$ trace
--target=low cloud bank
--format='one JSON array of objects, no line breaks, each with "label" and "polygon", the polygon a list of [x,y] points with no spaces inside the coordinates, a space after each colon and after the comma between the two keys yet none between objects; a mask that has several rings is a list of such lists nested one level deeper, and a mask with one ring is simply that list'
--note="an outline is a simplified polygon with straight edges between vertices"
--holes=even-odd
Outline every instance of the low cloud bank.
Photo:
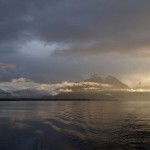
[{"label": "low cloud bank", "polygon": [[0,89],[6,92],[8,92],[12,94],[13,96],[28,97],[35,97],[46,96],[50,95],[53,96],[57,95],[61,93],[80,92],[100,92],[104,91],[127,92],[150,92],[150,90],[138,89],[118,89],[112,86],[113,85],[99,83],[91,82],[67,82],[67,81],[60,83],[53,84],[49,83],[40,83],[24,78],[20,78],[16,79],[12,79],[11,81],[7,82],[0,82]]},{"label": "low cloud bank", "polygon": [[[18,91],[24,91],[25,94],[25,91],[29,93],[31,93],[31,91],[37,91],[43,95],[42,93],[52,95],[56,95],[60,93],[71,92],[75,91],[79,91],[83,90],[84,91],[91,90],[95,90],[110,89],[111,87],[111,85],[107,84],[96,83],[92,82],[67,82],[67,81],[60,83],[53,84],[49,83],[38,83],[34,81],[24,78],[20,78],[16,79],[12,79],[11,81],[7,82],[0,82],[0,89],[5,91],[8,92],[13,92],[11,93]],[[20,94],[19,92],[16,93]]]}]

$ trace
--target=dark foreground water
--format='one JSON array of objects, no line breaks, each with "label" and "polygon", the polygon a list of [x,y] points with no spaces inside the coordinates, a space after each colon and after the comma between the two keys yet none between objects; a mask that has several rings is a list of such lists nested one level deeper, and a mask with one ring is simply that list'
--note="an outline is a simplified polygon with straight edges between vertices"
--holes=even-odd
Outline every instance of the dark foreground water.
[{"label": "dark foreground water", "polygon": [[79,102],[68,101],[58,102],[49,102],[0,102],[0,150],[103,150],[107,149],[114,150],[128,150],[141,149],[150,150],[150,102],[146,101],[141,102],[139,101],[97,101],[91,102],[87,101]]}]

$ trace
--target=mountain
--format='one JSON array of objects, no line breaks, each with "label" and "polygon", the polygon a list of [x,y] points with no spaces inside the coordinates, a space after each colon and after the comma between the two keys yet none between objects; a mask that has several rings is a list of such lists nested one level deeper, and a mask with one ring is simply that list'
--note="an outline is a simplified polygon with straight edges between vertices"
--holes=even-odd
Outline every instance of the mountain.
[{"label": "mountain", "polygon": [[84,80],[84,82],[89,82],[102,83],[104,84],[104,82],[103,78],[102,78],[96,74],[92,74],[94,75],[90,75],[92,76],[88,79]]},{"label": "mountain", "polygon": [[108,84],[112,86],[113,88],[122,89],[129,89],[129,87],[125,84],[115,77],[111,76],[105,77],[107,78],[102,78],[96,74],[94,74],[88,79],[84,80],[84,82],[93,82],[97,83]]},{"label": "mountain", "polygon": [[129,87],[118,79],[112,76],[109,76],[104,79],[105,83],[109,84],[117,88],[122,89],[129,89]]}]

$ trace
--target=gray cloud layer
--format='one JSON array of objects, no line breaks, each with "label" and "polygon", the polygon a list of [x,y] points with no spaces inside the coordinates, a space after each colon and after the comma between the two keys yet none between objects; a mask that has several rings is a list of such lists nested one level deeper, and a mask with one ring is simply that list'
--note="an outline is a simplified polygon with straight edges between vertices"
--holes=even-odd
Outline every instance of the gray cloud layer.
[{"label": "gray cloud layer", "polygon": [[[145,66],[145,61],[141,60],[142,59],[149,58],[150,54],[149,50],[150,46],[150,23],[149,19],[150,15],[150,0],[95,0],[47,0],[0,0],[0,61],[6,64],[14,64],[18,66],[18,71],[13,71],[8,75],[2,74],[0,78],[1,80],[23,76],[29,78],[37,80],[49,81],[50,80],[55,81],[59,80],[60,81],[66,78],[71,79],[78,79],[84,77],[94,71],[95,72],[102,73],[102,75],[109,74],[114,74],[120,76],[135,72],[143,72],[143,69],[140,69],[134,65],[140,66],[138,65]],[[146,65],[145,70],[147,70],[149,63],[146,59]],[[118,54],[116,56],[118,60],[114,59],[114,54]],[[130,62],[130,68],[125,64]],[[129,54],[129,57],[124,55]]]},{"label": "gray cloud layer", "polygon": [[[5,53],[15,51],[19,45],[26,41],[34,39],[39,39],[46,42],[67,42],[68,44],[72,43],[75,44],[74,47],[76,50],[77,44],[82,46],[77,46],[80,48],[84,47],[88,51],[109,51],[116,50],[123,51],[138,50],[143,47],[149,47],[149,29],[150,23],[149,19],[150,9],[149,10],[150,2],[147,0],[142,1],[140,0],[132,0],[128,1],[118,0],[111,0],[113,1],[103,0],[98,1],[96,0],[88,0],[84,1],[76,0],[61,0],[63,1],[55,0],[42,0],[44,1],[36,0],[37,1],[31,0],[12,0],[14,1],[6,0],[1,0],[0,11],[0,19],[1,17],[0,26],[0,35],[1,33],[0,41],[3,47],[0,51]],[[87,48],[87,42],[94,42],[96,43]]]},{"label": "gray cloud layer", "polygon": [[10,64],[0,63],[0,70],[4,70],[16,68],[17,67],[13,64]]}]

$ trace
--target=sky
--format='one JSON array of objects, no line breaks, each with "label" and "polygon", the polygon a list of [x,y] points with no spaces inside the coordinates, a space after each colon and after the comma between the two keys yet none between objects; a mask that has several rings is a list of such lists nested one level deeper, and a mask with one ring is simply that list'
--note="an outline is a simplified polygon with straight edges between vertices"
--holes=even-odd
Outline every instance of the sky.
[{"label": "sky", "polygon": [[87,78],[93,73],[97,73],[102,77],[110,75],[116,76],[125,83],[131,86],[136,86],[140,81],[144,84],[150,84],[150,32],[150,0],[67,0],[0,0],[0,81],[3,82],[11,81],[14,79],[23,78],[42,83],[56,83],[64,81],[81,81]]}]

